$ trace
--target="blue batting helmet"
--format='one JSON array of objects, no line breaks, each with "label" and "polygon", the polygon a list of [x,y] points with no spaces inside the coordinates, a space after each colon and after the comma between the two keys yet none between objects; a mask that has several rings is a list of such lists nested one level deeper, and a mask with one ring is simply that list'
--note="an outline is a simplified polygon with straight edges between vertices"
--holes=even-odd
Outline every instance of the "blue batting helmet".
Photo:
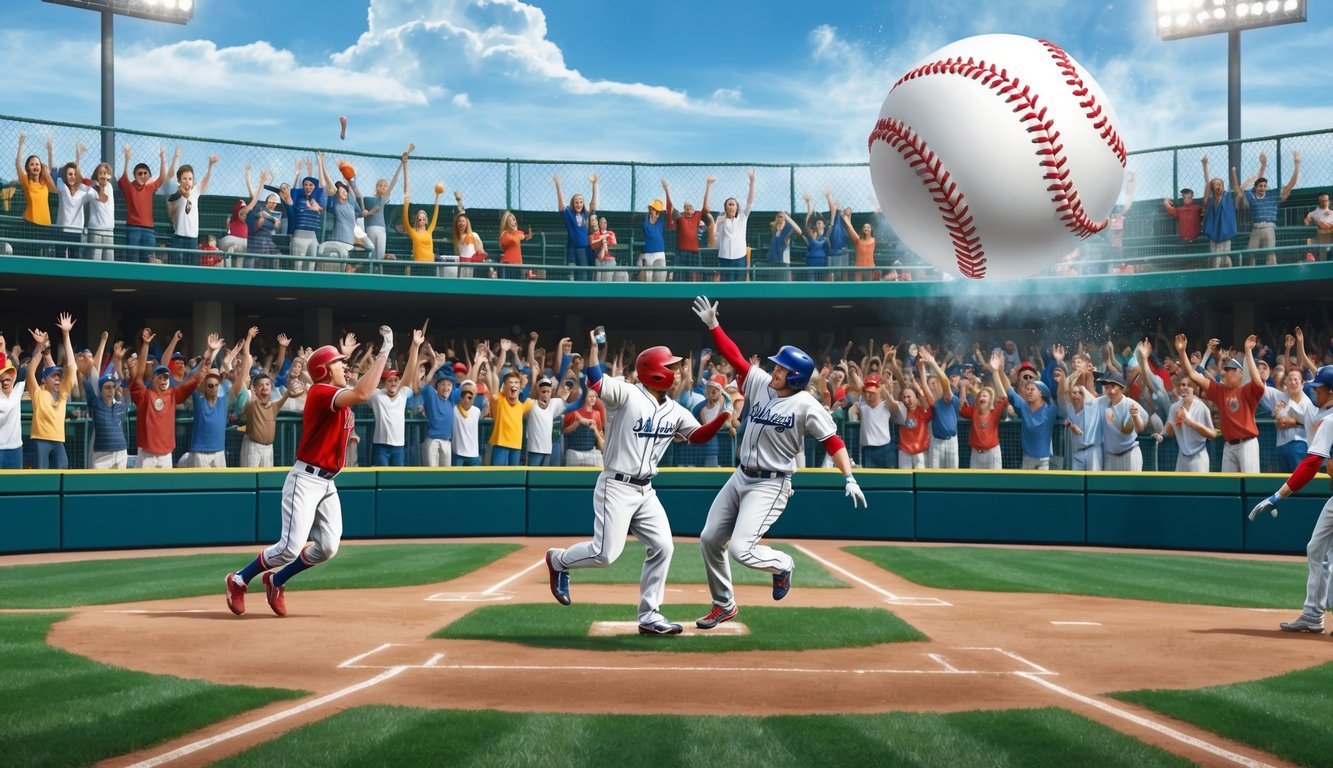
[{"label": "blue batting helmet", "polygon": [[1322,386],[1333,391],[1333,365],[1326,365],[1319,368],[1315,374],[1311,383],[1315,386]]},{"label": "blue batting helmet", "polygon": [[789,371],[786,380],[789,387],[796,390],[805,389],[815,368],[814,360],[802,350],[794,346],[787,345],[782,347],[776,354],[768,359],[772,362],[785,368]]}]

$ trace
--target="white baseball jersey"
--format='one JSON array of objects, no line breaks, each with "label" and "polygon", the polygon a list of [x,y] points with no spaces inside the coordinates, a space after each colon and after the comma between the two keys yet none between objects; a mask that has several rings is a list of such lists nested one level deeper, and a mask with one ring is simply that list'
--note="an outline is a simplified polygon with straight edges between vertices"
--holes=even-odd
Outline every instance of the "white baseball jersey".
[{"label": "white baseball jersey", "polygon": [[1260,400],[1260,404],[1268,409],[1275,418],[1284,417],[1297,419],[1297,424],[1292,427],[1277,429],[1275,445],[1282,446],[1294,440],[1306,441],[1314,425],[1317,408],[1309,397],[1302,394],[1300,402],[1295,402],[1287,392],[1266,386],[1265,393]]},{"label": "white baseball jersey", "polygon": [[1314,437],[1310,440],[1307,453],[1327,458],[1330,456],[1330,450],[1333,446],[1333,417],[1333,409],[1324,409],[1319,412],[1320,417],[1314,430]]},{"label": "white baseball jersey", "polygon": [[[1112,454],[1120,454],[1130,450],[1137,444],[1138,432],[1132,428],[1135,413],[1142,414],[1142,408],[1138,402],[1124,396],[1118,404],[1112,405],[1108,396],[1103,395],[1089,401],[1085,401],[1085,410],[1090,409],[1098,415],[1104,426],[1102,433],[1103,446],[1105,451]],[[1105,423],[1107,411],[1114,413],[1115,428]],[[1131,426],[1129,434],[1121,431],[1124,426]]]},{"label": "white baseball jersey", "polygon": [[[1171,424],[1181,454],[1185,456],[1194,456],[1207,449],[1207,440],[1198,431],[1187,425],[1175,425],[1176,414],[1183,407],[1183,400],[1179,400],[1170,407],[1167,418],[1167,423]],[[1185,414],[1192,420],[1196,421],[1211,429],[1213,425],[1211,412],[1200,398],[1195,397]]]},{"label": "white baseball jersey", "polygon": [[607,412],[607,422],[603,465],[606,471],[622,473],[637,478],[648,478],[657,474],[659,461],[677,434],[687,437],[701,426],[695,417],[675,400],[668,398],[659,403],[654,395],[640,384],[629,385],[622,378],[603,377],[600,383],[600,393]]},{"label": "white baseball jersey", "polygon": [[743,391],[747,399],[749,414],[739,453],[741,466],[752,469],[794,473],[797,468],[797,457],[803,447],[804,436],[808,433],[822,442],[836,433],[836,428],[831,416],[821,403],[804,390],[786,397],[780,397],[770,385],[772,378],[770,374],[753,365],[745,376]]}]

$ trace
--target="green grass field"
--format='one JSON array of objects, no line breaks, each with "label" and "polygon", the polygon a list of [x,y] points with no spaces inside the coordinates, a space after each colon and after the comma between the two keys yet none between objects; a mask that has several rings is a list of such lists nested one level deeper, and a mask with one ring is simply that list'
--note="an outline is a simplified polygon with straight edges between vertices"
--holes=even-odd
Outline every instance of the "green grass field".
[{"label": "green grass field", "polygon": [[[0,582],[6,587],[0,593],[0,608],[59,608],[220,594],[225,575],[246,565],[256,553],[219,553],[12,566],[0,568]],[[330,563],[299,575],[300,589],[337,589],[391,587],[438,583],[462,576],[521,548],[515,544],[419,544],[344,546]]]},{"label": "green grass field", "polygon": [[[1329,724],[1329,713],[1333,711],[1333,662],[1320,666],[1250,682],[1191,690],[1142,690],[1110,694],[1116,698],[1139,704],[1243,743],[1249,744],[1298,764],[1310,766],[1333,766],[1333,728]],[[1326,658],[1333,649],[1333,640],[1309,638],[1312,658]]]},{"label": "green grass field", "polygon": [[305,692],[232,686],[136,672],[108,666],[51,647],[44,641],[52,625],[63,617],[58,614],[0,615],[0,733],[0,762],[17,767],[87,765],[156,744],[274,701],[301,697]]},{"label": "green grass field", "polygon": [[[605,568],[594,568],[571,571],[571,581],[575,583],[596,583],[635,584],[639,583],[644,555],[643,545],[632,539],[627,541],[622,555],[611,565]],[[846,588],[847,584],[831,575],[815,561],[787,544],[777,544],[772,547],[792,556],[795,564],[794,587]],[[676,547],[669,572],[668,584],[706,584],[706,574],[698,548],[693,542],[682,542]],[[734,585],[772,585],[772,574],[751,569],[731,561],[731,569]]]},{"label": "green grass field", "polygon": [[1298,610],[1302,602],[1307,573],[1306,564],[1177,555],[970,547],[850,546],[846,551],[920,585],[943,589],[1071,594],[1173,603],[1262,608],[1293,606]]},{"label": "green grass field", "polygon": [[[551,604],[497,605],[480,607],[431,635],[436,638],[481,640],[596,651],[635,650],[706,653],[755,650],[810,650],[926,640],[925,636],[893,614],[883,609],[840,608],[790,608],[742,606],[738,619],[750,628],[750,634],[738,636],[670,637],[639,636],[588,637],[589,628],[595,621],[636,621],[635,605],[579,604],[568,606]],[[710,605],[668,605],[662,609],[673,622],[687,624],[710,611]]]},{"label": "green grass field", "polygon": [[1055,709],[929,714],[842,715],[795,717],[573,715],[425,710],[376,706],[350,709],[221,762],[219,766],[267,768],[283,765],[355,766],[372,765],[445,765],[457,768],[504,766],[514,768],[616,768],[627,765],[678,766],[763,766],[767,768],[809,768],[813,766],[875,766],[885,768],[1062,768],[1073,765],[1124,768],[1191,765],[1186,761],[1069,712]]}]

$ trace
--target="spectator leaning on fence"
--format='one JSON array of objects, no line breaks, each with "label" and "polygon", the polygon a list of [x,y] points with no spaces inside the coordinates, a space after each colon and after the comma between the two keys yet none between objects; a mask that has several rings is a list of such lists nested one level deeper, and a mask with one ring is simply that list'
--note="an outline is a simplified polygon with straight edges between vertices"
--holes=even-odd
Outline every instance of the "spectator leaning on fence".
[{"label": "spectator leaning on fence", "polygon": [[[1223,377],[1220,383],[1198,372],[1190,365],[1186,350],[1188,342],[1185,334],[1178,334],[1175,339],[1176,350],[1191,380],[1200,387],[1203,398],[1217,405],[1222,435],[1227,444],[1223,451],[1221,472],[1258,473],[1260,469],[1255,410],[1265,391],[1253,359],[1253,350],[1258,338],[1252,334],[1245,341],[1245,363],[1231,357],[1223,366]],[[1249,381],[1244,381],[1243,370],[1249,373]],[[1214,349],[1216,340],[1210,340],[1209,347]]]},{"label": "spectator leaning on fence", "polygon": [[1333,243],[1333,208],[1330,208],[1330,197],[1328,192],[1318,194],[1317,207],[1308,213],[1303,221],[1306,226],[1315,225],[1314,241],[1318,246],[1318,260],[1323,261],[1327,260],[1329,245]]},{"label": "spectator leaning on fence", "polygon": [[70,333],[75,323],[71,315],[62,312],[57,321],[63,338],[64,368],[55,365],[50,350],[50,334],[39,329],[30,330],[35,346],[26,377],[26,386],[32,405],[31,439],[35,452],[35,465],[37,469],[69,469],[69,463],[65,443],[65,422],[69,397],[76,384],[75,358]]}]

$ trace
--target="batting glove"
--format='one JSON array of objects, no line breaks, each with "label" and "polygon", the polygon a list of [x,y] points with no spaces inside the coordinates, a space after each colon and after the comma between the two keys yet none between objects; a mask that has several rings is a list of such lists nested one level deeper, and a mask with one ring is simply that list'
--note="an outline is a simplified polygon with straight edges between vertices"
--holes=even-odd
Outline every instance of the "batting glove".
[{"label": "batting glove", "polygon": [[393,330],[387,325],[380,326],[379,331],[383,339],[383,345],[381,351],[385,353],[389,352],[392,348],[393,344]]},{"label": "batting glove", "polygon": [[846,475],[845,495],[851,498],[854,508],[859,507],[868,508],[867,500],[856,479],[851,475]]},{"label": "batting glove", "polygon": [[1280,498],[1276,493],[1257,504],[1250,512],[1247,519],[1254,521],[1263,511],[1268,510],[1272,517],[1276,518],[1278,514],[1277,504]]},{"label": "batting glove", "polygon": [[719,326],[718,315],[718,304],[715,302],[710,302],[706,296],[698,296],[694,301],[693,306],[693,310],[710,330]]}]

